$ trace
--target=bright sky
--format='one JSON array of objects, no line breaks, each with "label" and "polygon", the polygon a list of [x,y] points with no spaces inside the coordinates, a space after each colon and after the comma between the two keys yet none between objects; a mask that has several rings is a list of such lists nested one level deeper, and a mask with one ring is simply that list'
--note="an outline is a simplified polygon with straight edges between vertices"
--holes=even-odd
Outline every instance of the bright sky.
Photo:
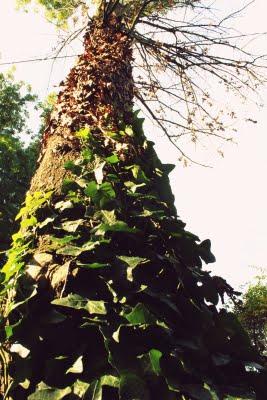
[{"label": "bright sky", "polygon": [[[256,272],[251,266],[265,267],[267,263],[267,187],[266,183],[267,163],[267,88],[261,92],[265,105],[260,111],[251,103],[246,106],[245,113],[259,122],[254,125],[243,120],[237,124],[238,134],[238,145],[228,146],[225,150],[225,159],[219,159],[211,153],[209,161],[214,168],[204,168],[195,165],[184,169],[179,163],[171,176],[171,182],[179,215],[187,224],[187,229],[198,235],[203,240],[210,237],[212,244],[212,249],[217,259],[217,263],[207,266],[214,274],[223,276],[236,288],[246,283]],[[0,0],[0,63],[48,56],[59,41],[53,26],[47,23],[43,17],[33,12],[26,13],[15,11],[13,0]],[[16,77],[31,84],[34,92],[43,98],[67,75],[71,64],[71,58],[54,63],[51,61],[17,64]],[[238,21],[238,29],[251,32],[262,32],[267,30],[266,22],[267,8],[266,0],[257,0],[246,15]],[[177,163],[177,153],[162,139],[154,138],[161,161]],[[262,53],[267,52],[267,37],[257,43],[257,50]],[[233,0],[230,5],[235,8],[244,3],[244,0]],[[77,54],[77,49],[68,48],[62,55]],[[193,159],[200,159],[197,148]],[[0,65],[0,71],[4,71],[9,67]],[[225,8],[225,0],[217,0]],[[38,127],[38,121],[34,121],[33,126]]]}]

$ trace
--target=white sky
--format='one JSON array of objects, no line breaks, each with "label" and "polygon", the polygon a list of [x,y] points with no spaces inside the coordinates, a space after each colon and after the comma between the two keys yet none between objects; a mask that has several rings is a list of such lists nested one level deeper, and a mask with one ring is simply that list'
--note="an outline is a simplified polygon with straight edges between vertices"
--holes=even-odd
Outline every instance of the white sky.
[{"label": "white sky", "polygon": [[[228,146],[225,150],[225,159],[219,159],[211,153],[209,161],[214,168],[205,168],[194,165],[185,169],[179,164],[170,177],[179,216],[187,223],[187,229],[198,235],[202,239],[210,238],[212,242],[212,249],[217,259],[217,263],[207,266],[213,273],[221,275],[237,288],[245,283],[256,273],[252,266],[264,267],[267,263],[267,189],[266,184],[267,162],[267,88],[261,92],[265,105],[260,111],[252,104],[248,104],[245,109],[248,116],[259,121],[256,125],[241,121],[237,124],[238,132],[238,145]],[[46,22],[42,16],[32,12],[26,13],[15,11],[13,0],[0,0],[0,63],[50,55],[58,40],[54,27]],[[43,98],[65,77],[69,70],[72,59],[57,61],[52,67],[52,61],[17,64],[16,77],[31,84],[34,92]],[[260,32],[267,31],[266,17],[267,13],[266,0],[257,0],[246,15],[237,22],[239,30]],[[163,139],[154,138],[161,161],[177,163],[177,154]],[[267,37],[256,43],[258,52],[267,53]],[[244,3],[244,0],[233,0],[228,3],[224,0],[218,0],[222,7],[230,3],[233,9]],[[77,54],[77,49],[68,48],[63,54]],[[193,159],[199,160],[198,148]],[[5,71],[8,67],[0,65],[0,71]],[[39,122],[35,121],[32,126],[37,127]]]}]

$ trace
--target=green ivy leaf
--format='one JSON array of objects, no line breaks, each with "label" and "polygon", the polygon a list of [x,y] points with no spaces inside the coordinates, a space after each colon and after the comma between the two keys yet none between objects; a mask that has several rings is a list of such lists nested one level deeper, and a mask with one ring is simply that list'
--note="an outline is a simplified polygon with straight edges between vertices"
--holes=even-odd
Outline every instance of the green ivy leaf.
[{"label": "green ivy leaf", "polygon": [[110,225],[105,223],[101,224],[92,231],[98,236],[104,236],[106,232],[118,232],[137,233],[138,231],[138,229],[129,227],[128,224],[123,221],[121,221],[117,220],[116,222]]},{"label": "green ivy leaf", "polygon": [[77,262],[79,263],[75,264],[79,267],[83,268],[94,269],[98,269],[108,267],[110,267],[110,264],[104,263],[89,263],[85,264]]},{"label": "green ivy leaf", "polygon": [[154,371],[156,374],[160,374],[161,370],[160,365],[160,358],[162,357],[162,353],[159,350],[155,349],[151,349],[149,352],[150,361]]},{"label": "green ivy leaf", "polygon": [[126,167],[126,169],[130,169],[132,173],[134,178],[139,182],[145,183],[149,183],[149,179],[148,178],[145,174],[144,172],[139,165],[135,164],[128,167]]},{"label": "green ivy leaf", "polygon": [[117,155],[115,154],[114,154],[110,156],[105,158],[106,161],[111,164],[115,164],[119,162],[120,161]]},{"label": "green ivy leaf", "polygon": [[74,174],[76,175],[80,175],[81,171],[81,167],[75,164],[73,161],[69,160],[64,163],[64,167],[65,169],[70,171]]},{"label": "green ivy leaf", "polygon": [[93,199],[94,199],[96,195],[98,190],[97,183],[94,181],[90,181],[92,182],[89,182],[87,186],[84,190],[84,192],[87,196],[92,198]]},{"label": "green ivy leaf", "polygon": [[104,301],[97,301],[89,300],[88,303],[88,310],[90,314],[95,314],[106,315],[107,312]]},{"label": "green ivy leaf", "polygon": [[72,392],[71,388],[69,387],[63,389],[51,388],[47,386],[43,383],[42,383],[38,385],[37,391],[29,396],[28,397],[29,400],[60,400],[64,398],[66,396]]},{"label": "green ivy leaf", "polygon": [[92,161],[93,157],[93,153],[91,149],[84,149],[82,152],[82,156],[84,160],[84,161],[88,162]]},{"label": "green ivy leaf", "polygon": [[130,323],[134,325],[143,324],[154,324],[158,321],[156,319],[142,303],[138,303],[130,313],[124,314],[124,316]]},{"label": "green ivy leaf", "polygon": [[92,135],[91,136],[91,131],[89,127],[84,127],[86,128],[83,128],[76,132],[75,135],[79,138],[86,141],[90,139],[91,139]]},{"label": "green ivy leaf", "polygon": [[110,225],[114,224],[115,222],[116,224],[117,219],[115,214],[115,210],[109,211],[105,210],[101,210],[101,213],[103,217],[104,222]]},{"label": "green ivy leaf", "polygon": [[78,310],[83,309],[87,310],[87,307],[88,299],[76,294],[70,294],[66,297],[61,297],[63,298],[53,300],[51,303],[52,304],[64,307],[78,309]]},{"label": "green ivy leaf", "polygon": [[116,196],[116,194],[113,188],[111,183],[107,182],[106,182],[102,184],[101,184],[99,189],[100,191],[100,196],[105,198],[109,200],[110,199],[114,199]]},{"label": "green ivy leaf", "polygon": [[102,242],[98,241],[93,242],[89,241],[82,246],[81,247],[72,245],[68,245],[61,248],[56,251],[57,255],[58,254],[73,256],[78,256],[83,253],[92,250]]},{"label": "green ivy leaf", "polygon": [[50,239],[56,244],[60,246],[62,246],[71,242],[74,240],[78,239],[80,237],[77,235],[75,236],[71,235],[67,235],[61,238],[59,238],[51,236],[50,235]]},{"label": "green ivy leaf", "polygon": [[32,216],[28,218],[21,221],[21,225],[20,225],[22,229],[25,229],[36,225],[38,221],[37,220],[35,216]]},{"label": "green ivy leaf", "polygon": [[78,381],[77,379],[73,385],[73,391],[74,395],[78,396],[79,398],[83,399],[85,395],[89,388],[90,384],[79,380]]}]

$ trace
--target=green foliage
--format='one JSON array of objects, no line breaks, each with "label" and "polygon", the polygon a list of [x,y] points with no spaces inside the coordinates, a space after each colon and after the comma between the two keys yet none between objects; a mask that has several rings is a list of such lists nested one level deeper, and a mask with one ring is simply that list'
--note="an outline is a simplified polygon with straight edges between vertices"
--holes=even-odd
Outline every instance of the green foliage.
[{"label": "green foliage", "polygon": [[31,88],[23,82],[15,82],[14,77],[12,70],[6,74],[0,73],[0,134],[17,135],[29,132],[26,125],[28,114],[27,108],[30,103],[36,100],[36,96],[31,93]]},{"label": "green foliage", "polygon": [[41,110],[41,114],[40,116],[41,120],[41,124],[39,132],[39,136],[41,136],[46,126],[48,125],[50,118],[51,113],[56,103],[57,99],[57,95],[55,92],[51,92],[44,101],[39,103],[39,109]]},{"label": "green foliage", "polygon": [[[7,394],[12,400],[20,399],[157,400],[208,400],[230,396],[253,398],[256,390],[260,399],[264,389],[255,383],[263,375],[260,359],[250,346],[248,338],[234,314],[216,308],[219,290],[209,272],[202,268],[202,263],[214,261],[209,241],[200,242],[197,236],[185,230],[185,225],[176,215],[167,175],[171,167],[162,165],[144,136],[136,115],[131,134],[134,142],[143,148],[142,157],[130,154],[130,148],[123,149],[127,161],[122,161],[117,153],[107,154],[107,148],[101,143],[106,139],[93,134],[88,138],[80,138],[83,148],[80,158],[65,165],[72,175],[64,188],[65,192],[60,196],[50,193],[39,193],[29,196],[19,215],[24,229],[13,238],[15,242],[8,263],[3,269],[5,285],[16,289],[16,296],[6,310],[0,331],[1,342],[19,344],[11,354],[9,373],[13,381]],[[38,277],[31,273],[37,271]]]},{"label": "green foliage", "polygon": [[47,19],[52,22],[56,23],[59,27],[64,28],[67,26],[66,23],[69,18],[73,15],[79,6],[81,6],[82,12],[85,13],[87,8],[86,4],[80,0],[71,0],[73,1],[65,0],[33,0],[35,1],[29,0],[15,0],[18,7],[26,9],[34,4],[35,4],[45,9],[45,14]]},{"label": "green foliage", "polygon": [[86,16],[89,11],[89,15],[94,10],[93,15],[100,14],[104,7],[108,10],[113,10],[118,15],[123,16],[128,23],[133,23],[136,17],[140,17],[155,13],[161,14],[172,8],[176,7],[193,6],[194,4],[199,2],[199,0],[176,0],[172,1],[168,0],[158,0],[154,1],[138,0],[123,0],[117,1],[113,0],[105,2],[100,0],[92,0],[84,2],[80,0],[16,0],[17,6],[26,9],[33,4],[40,6],[45,9],[45,14],[47,19],[62,28],[67,28],[70,17],[78,18],[77,13],[77,9],[80,9],[81,15]]},{"label": "green foliage", "polygon": [[25,149],[19,139],[11,136],[8,134],[0,134],[0,189],[1,193],[0,206],[0,250],[7,249],[10,243],[12,233],[16,230],[17,224],[13,221],[25,196],[25,193],[28,187],[30,179],[33,173],[36,160],[36,145],[34,144]]},{"label": "green foliage", "polygon": [[16,228],[16,224],[14,224],[14,218],[22,202],[35,166],[37,142],[32,142],[26,149],[19,137],[23,133],[29,132],[26,124],[28,115],[27,108],[28,104],[33,102],[37,99],[31,92],[30,88],[22,82],[15,82],[12,71],[6,74],[0,74],[0,189],[1,193],[0,206],[0,251],[8,248],[12,234]]},{"label": "green foliage", "polygon": [[22,143],[18,139],[7,134],[0,134],[0,188],[1,192],[0,207],[0,250],[7,249],[10,243],[11,236],[17,226],[14,222],[14,218],[18,211],[21,203],[25,197],[25,193],[28,187],[30,179],[33,173],[36,156],[36,149],[32,146],[25,149],[22,147]]},{"label": "green foliage", "polygon": [[240,321],[244,327],[247,331],[253,343],[259,352],[267,356],[267,277],[264,273],[257,277],[255,283],[251,283],[248,288],[243,295],[241,303],[237,304],[235,307],[235,311]]}]

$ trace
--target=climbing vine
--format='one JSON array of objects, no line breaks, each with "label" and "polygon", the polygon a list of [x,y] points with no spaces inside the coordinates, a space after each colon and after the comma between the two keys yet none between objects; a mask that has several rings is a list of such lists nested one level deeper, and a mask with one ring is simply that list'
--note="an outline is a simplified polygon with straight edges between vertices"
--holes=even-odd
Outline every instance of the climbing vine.
[{"label": "climbing vine", "polygon": [[231,295],[231,288],[219,286],[218,281],[202,268],[202,264],[216,261],[210,250],[210,240],[203,241],[185,229],[185,224],[177,217],[167,175],[174,166],[161,163],[156,156],[151,142],[147,141],[142,131],[142,120],[134,113],[131,125],[122,123],[118,132],[100,132],[87,126],[74,133],[80,142],[81,156],[64,164],[70,175],[64,180],[62,193],[47,192],[30,194],[17,218],[21,219],[21,230],[13,237],[14,243],[1,275],[3,291],[11,291],[1,322],[1,340],[11,359],[8,371],[11,381],[6,395],[13,399],[143,399],[210,399],[216,394],[220,399],[227,394],[246,394],[251,397],[255,391],[255,382],[261,372],[260,359],[253,351],[245,334],[234,315],[216,307],[225,290]]}]

